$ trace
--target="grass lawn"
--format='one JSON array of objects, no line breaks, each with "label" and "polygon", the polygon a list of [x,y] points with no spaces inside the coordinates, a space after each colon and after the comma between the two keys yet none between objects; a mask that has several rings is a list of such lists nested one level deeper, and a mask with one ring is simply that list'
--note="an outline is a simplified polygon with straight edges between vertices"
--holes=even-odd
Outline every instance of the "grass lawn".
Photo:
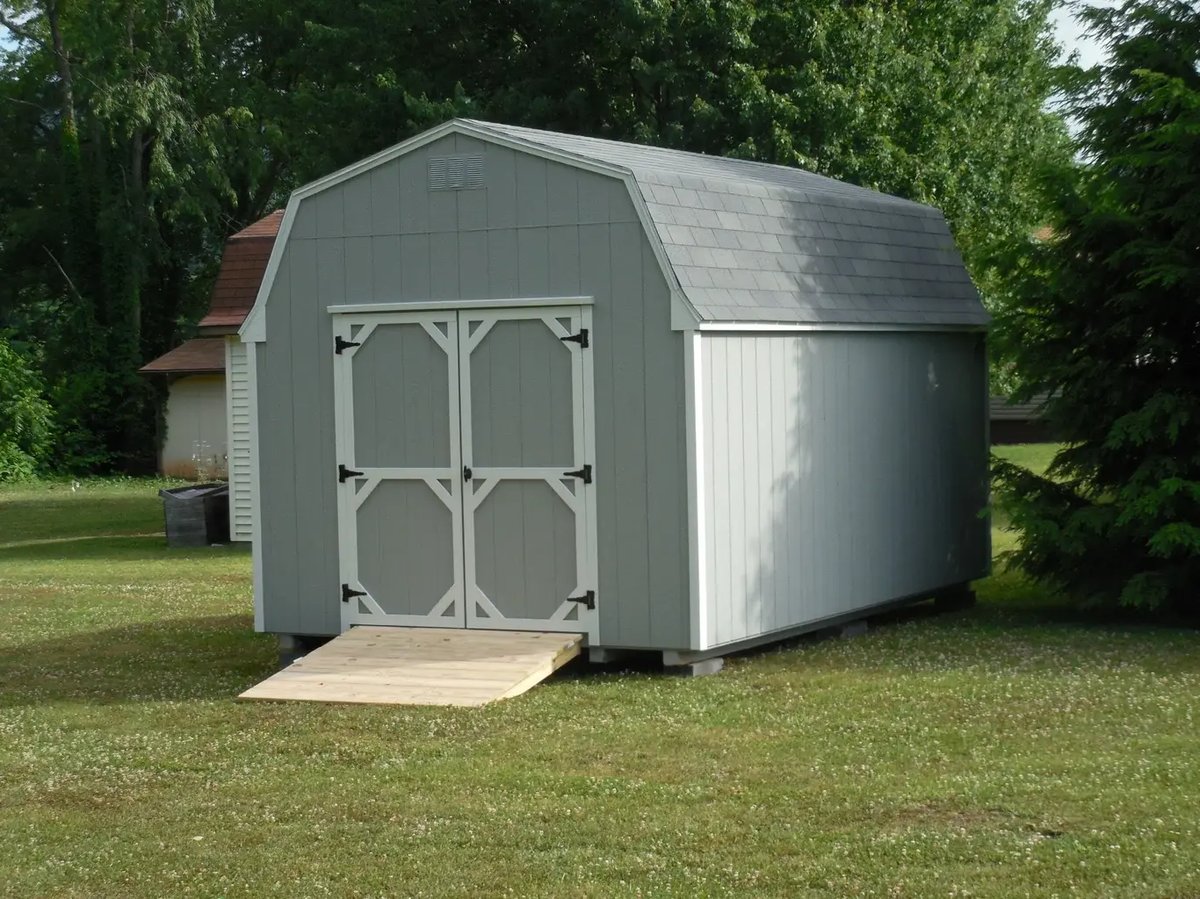
[{"label": "grass lawn", "polygon": [[74,492],[63,486],[0,490],[0,895],[21,896],[725,896],[1200,896],[1200,632],[1085,623],[1009,572],[980,585],[981,604],[963,613],[897,615],[853,641],[807,641],[737,658],[717,677],[685,681],[646,673],[565,674],[514,700],[477,710],[234,703],[231,697],[272,670],[274,643],[251,632],[249,558],[242,548],[168,552],[163,543],[156,483],[86,483]]},{"label": "grass lawn", "polygon": [[1044,474],[1058,448],[1058,444],[1009,444],[993,446],[992,450],[995,455],[1005,460],[1024,467],[1038,474]]}]

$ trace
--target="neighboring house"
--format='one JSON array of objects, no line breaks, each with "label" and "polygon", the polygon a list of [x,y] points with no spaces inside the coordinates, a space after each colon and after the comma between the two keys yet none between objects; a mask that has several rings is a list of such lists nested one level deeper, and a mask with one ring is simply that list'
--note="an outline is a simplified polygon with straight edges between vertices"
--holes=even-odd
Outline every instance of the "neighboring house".
[{"label": "neighboring house", "polygon": [[225,344],[220,338],[199,338],[189,340],[142,367],[141,373],[166,376],[168,380],[168,401],[165,417],[165,429],[159,451],[158,468],[162,475],[197,480],[224,479],[227,475],[228,432],[226,407]]},{"label": "neighboring house", "polygon": [[1038,394],[1025,403],[1016,403],[1003,396],[990,396],[990,440],[992,444],[1039,443],[1053,441],[1052,430],[1044,416],[1044,408],[1047,398],[1047,394]]},{"label": "neighboring house", "polygon": [[282,212],[278,210],[228,238],[207,314],[198,324],[198,335],[144,366],[141,372],[168,377],[168,399],[164,416],[165,428],[159,458],[159,471],[165,475],[195,479],[228,478],[230,485],[231,536],[234,541],[250,541],[252,533],[247,357],[245,347],[236,334],[253,305],[282,219]]}]

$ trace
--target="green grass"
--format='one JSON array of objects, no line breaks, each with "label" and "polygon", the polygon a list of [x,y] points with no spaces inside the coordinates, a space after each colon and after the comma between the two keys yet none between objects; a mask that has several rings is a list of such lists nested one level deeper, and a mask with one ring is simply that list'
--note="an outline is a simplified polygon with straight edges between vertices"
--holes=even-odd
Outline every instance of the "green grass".
[{"label": "green grass", "polygon": [[1038,474],[1044,474],[1058,448],[1058,444],[1010,444],[993,446],[992,450],[995,455],[1005,460],[1024,467]]},{"label": "green grass", "polygon": [[[1013,444],[992,446],[992,453],[1002,459],[1024,467],[1038,474],[1044,475],[1060,445],[1048,444]],[[1015,548],[1017,535],[1008,528],[1010,519],[1006,510],[998,503],[993,505],[992,513],[993,529],[993,553],[1002,559],[1006,553]]]},{"label": "green grass", "polygon": [[567,673],[512,701],[476,710],[236,704],[231,697],[273,669],[273,642],[251,632],[249,558],[241,549],[170,552],[163,545],[156,485],[138,482],[0,491],[0,896],[747,896],[1055,896],[1173,897],[1200,896],[1200,633],[1088,623],[1009,572],[984,582],[976,609],[937,616],[914,612],[891,616],[860,639],[805,642],[735,658],[717,677],[685,681],[648,673]]}]

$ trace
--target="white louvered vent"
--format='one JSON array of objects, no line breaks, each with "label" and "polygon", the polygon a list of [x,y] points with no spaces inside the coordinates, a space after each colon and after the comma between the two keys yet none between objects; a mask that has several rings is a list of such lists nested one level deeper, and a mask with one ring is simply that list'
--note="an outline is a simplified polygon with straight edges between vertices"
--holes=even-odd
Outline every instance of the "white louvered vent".
[{"label": "white louvered vent", "polygon": [[430,190],[449,190],[480,189],[484,187],[484,157],[480,155],[454,155],[448,156],[430,157],[428,167]]},{"label": "white louvered vent", "polygon": [[251,460],[251,438],[248,354],[244,343],[236,337],[227,338],[226,379],[228,426],[228,466],[231,539],[235,541],[251,541],[253,534]]}]

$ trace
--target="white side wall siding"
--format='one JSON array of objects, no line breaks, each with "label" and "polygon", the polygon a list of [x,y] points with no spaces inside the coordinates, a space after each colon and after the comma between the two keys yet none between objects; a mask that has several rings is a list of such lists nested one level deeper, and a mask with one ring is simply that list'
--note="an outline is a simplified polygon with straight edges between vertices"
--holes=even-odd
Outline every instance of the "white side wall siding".
[{"label": "white side wall siding", "polygon": [[232,541],[251,541],[253,532],[252,486],[251,471],[251,430],[248,362],[246,345],[235,336],[226,339],[226,404],[228,416],[228,473],[230,488],[230,532]]},{"label": "white side wall siding", "polygon": [[987,522],[978,515],[987,503],[987,445],[980,423],[987,413],[982,334],[808,332],[761,335],[720,333],[700,337],[700,449],[704,534],[701,556],[706,590],[707,646],[716,646],[816,621],[986,575],[990,539]]}]

